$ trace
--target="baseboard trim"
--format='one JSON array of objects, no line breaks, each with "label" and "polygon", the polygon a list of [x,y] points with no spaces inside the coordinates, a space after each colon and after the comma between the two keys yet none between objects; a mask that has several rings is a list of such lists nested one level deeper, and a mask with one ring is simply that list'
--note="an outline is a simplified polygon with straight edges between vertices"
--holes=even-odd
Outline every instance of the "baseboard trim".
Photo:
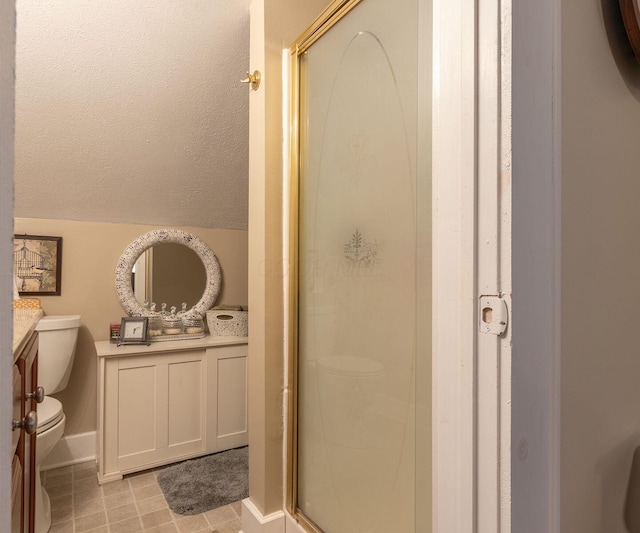
[{"label": "baseboard trim", "polygon": [[41,466],[41,470],[48,470],[79,463],[91,461],[96,459],[96,431],[86,433],[64,436],[60,440],[54,447]]},{"label": "baseboard trim", "polygon": [[242,500],[242,529],[241,533],[285,533],[285,515],[283,511],[274,512],[268,515],[264,516],[253,503],[250,498]]}]

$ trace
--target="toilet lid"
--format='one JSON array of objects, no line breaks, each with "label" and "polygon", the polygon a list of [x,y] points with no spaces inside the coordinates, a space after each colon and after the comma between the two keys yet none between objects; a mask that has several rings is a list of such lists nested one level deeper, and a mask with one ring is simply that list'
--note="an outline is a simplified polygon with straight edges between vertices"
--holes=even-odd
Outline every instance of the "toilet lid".
[{"label": "toilet lid", "polygon": [[37,433],[41,433],[55,425],[62,419],[64,415],[61,402],[54,398],[53,397],[45,396],[44,401],[37,406],[37,416],[38,418]]}]

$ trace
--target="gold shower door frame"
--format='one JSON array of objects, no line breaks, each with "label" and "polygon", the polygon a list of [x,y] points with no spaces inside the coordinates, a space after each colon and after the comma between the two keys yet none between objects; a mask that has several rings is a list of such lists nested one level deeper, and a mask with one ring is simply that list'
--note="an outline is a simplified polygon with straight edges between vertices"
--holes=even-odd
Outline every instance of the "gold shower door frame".
[{"label": "gold shower door frame", "polygon": [[327,7],[304,33],[290,47],[289,77],[291,84],[289,89],[290,117],[290,154],[291,158],[290,175],[290,238],[289,261],[290,267],[289,286],[289,322],[288,387],[289,393],[287,411],[287,455],[286,504],[288,512],[308,531],[314,533],[324,533],[298,507],[298,363],[298,303],[299,289],[298,252],[299,236],[298,232],[299,210],[299,185],[302,156],[300,152],[300,115],[301,111],[300,92],[300,62],[302,54],[362,0],[336,0]]},{"label": "gold shower door frame", "polygon": [[297,438],[298,394],[298,291],[299,274],[298,267],[298,247],[299,193],[300,167],[302,156],[300,152],[300,60],[303,53],[362,0],[334,0],[296,40],[290,47],[289,79],[291,84],[289,89],[290,117],[290,238],[289,261],[290,265],[289,288],[289,326],[288,381],[289,399],[287,409],[287,457],[286,502],[287,510],[308,530],[315,533],[323,532],[297,508],[298,473],[297,464],[298,442]]},{"label": "gold shower door frame", "polygon": [[289,77],[291,84],[289,88],[290,143],[290,153],[291,159],[290,178],[289,291],[289,342],[287,386],[289,392],[287,410],[287,451],[286,506],[288,511],[307,532],[324,533],[298,506],[298,409],[299,391],[298,386],[299,364],[298,354],[299,332],[299,245],[300,181],[305,155],[302,151],[301,142],[301,122],[305,117],[301,116],[303,106],[301,102],[304,96],[301,92],[301,58],[308,49],[357,5],[362,0],[334,0],[313,23],[290,47]]}]

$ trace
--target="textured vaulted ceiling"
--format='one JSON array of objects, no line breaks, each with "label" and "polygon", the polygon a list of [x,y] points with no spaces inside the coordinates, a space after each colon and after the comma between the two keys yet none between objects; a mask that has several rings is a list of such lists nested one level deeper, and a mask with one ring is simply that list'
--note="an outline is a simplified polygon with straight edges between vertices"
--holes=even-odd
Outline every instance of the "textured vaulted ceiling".
[{"label": "textured vaulted ceiling", "polygon": [[248,213],[248,86],[238,83],[249,68],[249,0],[110,0],[104,3],[91,0],[18,0],[17,5],[15,216],[22,217],[168,225],[186,225],[211,228],[246,229]]}]

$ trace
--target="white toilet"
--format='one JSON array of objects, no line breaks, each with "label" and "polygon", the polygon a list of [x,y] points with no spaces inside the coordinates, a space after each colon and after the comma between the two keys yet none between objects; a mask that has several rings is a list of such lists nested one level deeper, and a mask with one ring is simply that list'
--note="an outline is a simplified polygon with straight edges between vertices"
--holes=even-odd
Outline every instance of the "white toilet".
[{"label": "white toilet", "polygon": [[43,402],[38,405],[37,410],[38,418],[36,444],[35,473],[36,482],[35,491],[35,533],[45,533],[49,530],[51,522],[50,500],[40,481],[40,469],[43,462],[63,434],[65,423],[65,418],[61,402],[49,395],[66,388],[71,371],[76,348],[78,330],[81,324],[79,315],[70,315],[66,316],[46,316],[41,318],[35,330],[39,332],[38,365],[38,385],[43,387],[46,395]]}]

